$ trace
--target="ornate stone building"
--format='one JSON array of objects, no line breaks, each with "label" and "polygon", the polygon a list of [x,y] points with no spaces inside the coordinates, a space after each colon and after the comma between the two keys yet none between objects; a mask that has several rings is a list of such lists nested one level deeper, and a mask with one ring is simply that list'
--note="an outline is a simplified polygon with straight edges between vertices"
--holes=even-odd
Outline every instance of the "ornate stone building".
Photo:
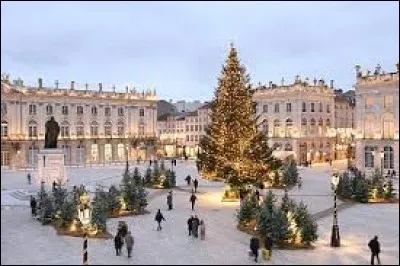
[{"label": "ornate stone building", "polygon": [[369,71],[363,74],[360,70],[360,66],[356,66],[356,73],[357,77],[356,90],[356,164],[357,168],[371,174],[375,169],[381,170],[385,173],[394,169],[398,176],[399,170],[399,66],[397,63],[397,72],[387,73],[381,71],[381,67],[378,65],[373,73]]},{"label": "ornate stone building", "polygon": [[259,119],[260,130],[264,131],[270,139],[269,145],[276,148],[278,156],[280,152],[282,157],[292,155],[297,162],[304,163],[307,161],[318,162],[324,162],[334,158],[335,128],[334,130],[335,120],[334,111],[335,97],[333,85],[333,80],[328,88],[324,81],[314,79],[311,84],[306,78],[303,82],[298,75],[293,84],[285,85],[283,78],[280,87],[270,82],[268,87],[259,85],[254,94],[253,98],[257,105],[257,115]]},{"label": "ornate stone building", "polygon": [[37,87],[25,86],[21,79],[11,82],[8,75],[3,75],[1,83],[1,166],[16,168],[36,167],[37,152],[44,147],[45,122],[53,115],[61,128],[58,144],[58,148],[64,149],[66,165],[73,165],[95,164],[125,161],[127,153],[131,161],[139,156],[143,159],[151,153],[149,146],[155,142],[157,122],[157,100],[154,91],[138,92],[134,89],[125,88],[125,93],[116,92],[115,86],[109,91],[104,91],[102,83],[98,84],[98,90],[89,90],[87,83],[84,89],[76,89],[76,83],[72,81],[69,88],[58,88],[59,85],[57,81],[54,88],[44,87],[41,78]]}]

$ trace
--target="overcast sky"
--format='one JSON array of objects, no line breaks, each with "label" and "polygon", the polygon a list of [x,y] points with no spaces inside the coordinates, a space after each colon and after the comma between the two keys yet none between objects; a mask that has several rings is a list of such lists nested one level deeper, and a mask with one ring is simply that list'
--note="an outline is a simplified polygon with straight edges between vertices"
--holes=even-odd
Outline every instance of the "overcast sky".
[{"label": "overcast sky", "polygon": [[54,81],[59,80],[61,84],[69,84],[72,80],[79,85],[84,83],[95,84],[102,82],[104,87],[115,85],[121,92],[127,83],[140,88],[155,87],[160,98],[166,99],[205,100],[211,99],[223,64],[226,59],[230,41],[234,41],[242,62],[246,67],[253,83],[272,81],[279,84],[282,77],[288,82],[292,82],[297,74],[304,78],[323,78],[328,82],[333,78],[337,86],[347,90],[354,84],[355,71],[354,66],[358,63],[363,69],[373,70],[377,63],[381,64],[384,71],[394,71],[399,58],[399,2],[193,2],[7,2],[1,1],[1,72],[8,72],[13,80],[20,76],[27,85],[36,85],[39,77],[43,78],[45,86],[54,86]]}]

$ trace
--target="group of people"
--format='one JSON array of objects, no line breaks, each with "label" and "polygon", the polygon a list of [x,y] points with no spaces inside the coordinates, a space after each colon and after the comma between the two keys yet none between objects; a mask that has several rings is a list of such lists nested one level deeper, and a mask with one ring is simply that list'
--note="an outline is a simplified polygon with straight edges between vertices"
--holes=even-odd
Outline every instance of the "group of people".
[{"label": "group of people", "polygon": [[122,248],[125,242],[128,257],[131,257],[134,241],[134,240],[130,230],[129,232],[127,226],[128,225],[124,224],[118,228],[118,232],[114,238],[114,243],[117,257],[118,255],[119,257],[122,253]]},{"label": "group of people", "polygon": [[192,237],[198,238],[199,232],[200,230],[200,239],[203,240],[205,239],[205,224],[203,220],[198,220],[200,219],[196,216],[198,215],[191,215],[187,222],[188,226],[189,237],[190,236],[194,236]]},{"label": "group of people", "polygon": [[[198,180],[196,179],[193,180],[194,193],[197,193],[198,184],[199,184]],[[191,179],[192,179],[190,175],[189,175],[185,178],[185,182],[186,181],[188,186],[192,185],[191,184]]]}]

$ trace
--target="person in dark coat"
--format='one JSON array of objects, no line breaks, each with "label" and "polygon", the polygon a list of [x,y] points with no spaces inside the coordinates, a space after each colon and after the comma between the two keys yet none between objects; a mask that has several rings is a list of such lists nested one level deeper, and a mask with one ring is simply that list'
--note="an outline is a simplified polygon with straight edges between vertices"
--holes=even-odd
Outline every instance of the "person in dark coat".
[{"label": "person in dark coat", "polygon": [[198,184],[198,180],[196,178],[193,182],[194,186],[194,192],[197,193]]},{"label": "person in dark coat", "polygon": [[118,232],[114,238],[114,243],[117,257],[118,256],[121,254],[122,245],[123,245],[122,239],[119,233]]},{"label": "person in dark coat", "polygon": [[191,177],[189,174],[185,179],[187,183],[188,186],[190,186],[191,182]]},{"label": "person in dark coat", "polygon": [[165,219],[162,213],[161,212],[159,208],[158,211],[155,217],[155,221],[156,220],[158,224],[157,231],[158,231],[162,230],[161,223],[163,219],[165,222]]},{"label": "person in dark coat", "polygon": [[260,247],[260,243],[258,238],[256,237],[252,237],[250,241],[250,249],[252,252],[253,253],[255,262],[259,261],[258,260],[258,251]]},{"label": "person in dark coat", "polygon": [[32,196],[31,195],[30,205],[31,209],[31,213],[34,218],[36,215],[36,210],[37,204],[36,199]]},{"label": "person in dark coat", "polygon": [[187,222],[188,226],[189,236],[191,236],[193,228],[193,219],[194,219],[193,215],[191,215]]},{"label": "person in dark coat", "polygon": [[197,198],[194,194],[193,192],[190,198],[191,205],[192,207],[192,212],[194,210],[195,200],[196,202]]},{"label": "person in dark coat", "polygon": [[169,193],[167,197],[167,200],[168,210],[172,210],[173,208],[173,203],[172,199],[173,201],[172,195],[172,191],[169,191]]},{"label": "person in dark coat", "polygon": [[149,163],[150,167],[152,164],[152,160],[150,158]]},{"label": "person in dark coat", "polygon": [[268,249],[268,256],[270,259],[272,255],[272,251],[273,241],[271,237],[269,236],[271,235],[267,235],[267,236],[264,241],[264,246],[267,251]]},{"label": "person in dark coat", "polygon": [[200,221],[198,217],[196,216],[198,215],[195,215],[192,221],[192,232],[194,237],[198,238],[198,228],[199,230]]},{"label": "person in dark coat", "polygon": [[134,241],[132,234],[131,236],[131,231],[128,231],[125,237],[125,241],[128,255],[128,257],[131,257],[132,247],[133,249]]},{"label": "person in dark coat", "polygon": [[371,265],[374,265],[374,260],[376,256],[379,266],[380,264],[380,260],[379,256],[380,250],[380,243],[378,242],[378,238],[376,235],[368,244],[369,247],[371,251]]},{"label": "person in dark coat", "polygon": [[259,203],[260,199],[260,193],[258,189],[256,189],[255,194],[257,203]]},{"label": "person in dark coat", "polygon": [[56,186],[57,186],[55,179],[52,184],[53,192],[56,190]]},{"label": "person in dark coat", "polygon": [[27,176],[28,184],[31,185],[31,175],[29,172]]}]

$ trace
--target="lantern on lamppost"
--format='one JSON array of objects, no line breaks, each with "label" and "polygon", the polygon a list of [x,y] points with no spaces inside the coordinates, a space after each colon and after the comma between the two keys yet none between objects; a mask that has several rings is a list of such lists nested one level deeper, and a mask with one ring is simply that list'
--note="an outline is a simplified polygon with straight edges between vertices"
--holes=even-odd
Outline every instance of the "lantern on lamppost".
[{"label": "lantern on lamppost", "polygon": [[339,228],[337,218],[337,187],[339,183],[340,179],[339,175],[337,172],[332,175],[332,183],[334,191],[334,212],[333,223],[331,239],[331,246],[334,247],[340,247],[340,241]]}]

